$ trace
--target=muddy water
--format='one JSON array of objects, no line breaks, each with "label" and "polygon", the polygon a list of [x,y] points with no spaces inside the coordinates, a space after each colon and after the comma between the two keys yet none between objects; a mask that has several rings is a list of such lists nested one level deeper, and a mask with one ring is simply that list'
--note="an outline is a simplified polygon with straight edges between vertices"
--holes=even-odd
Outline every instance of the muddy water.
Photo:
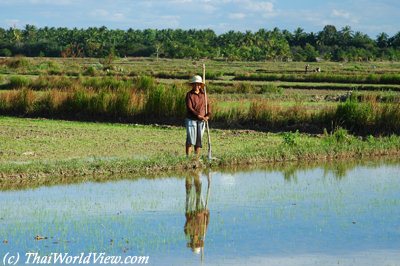
[{"label": "muddy water", "polygon": [[302,169],[294,167],[278,170],[270,169],[266,170],[211,172],[189,172],[184,176],[172,176],[168,178],[124,180],[97,183],[93,182],[0,192],[0,260],[6,252],[21,254],[21,265],[26,258],[25,252],[36,252],[42,256],[57,252],[67,252],[71,255],[94,252],[125,256],[149,256],[149,265],[347,265],[400,265],[400,164],[379,162],[347,167],[319,167]]}]

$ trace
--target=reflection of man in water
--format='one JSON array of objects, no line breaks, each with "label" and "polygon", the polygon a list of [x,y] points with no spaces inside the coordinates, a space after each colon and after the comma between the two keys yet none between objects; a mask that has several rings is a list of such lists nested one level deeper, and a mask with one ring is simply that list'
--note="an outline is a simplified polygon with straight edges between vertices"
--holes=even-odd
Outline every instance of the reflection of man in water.
[{"label": "reflection of man in water", "polygon": [[184,231],[188,239],[188,243],[187,246],[191,248],[193,252],[200,253],[202,250],[209,221],[209,210],[207,209],[209,192],[210,186],[210,177],[208,177],[207,197],[204,205],[204,203],[201,192],[202,185],[200,176],[200,172],[189,172],[186,178],[186,213],[185,211],[186,221]]}]

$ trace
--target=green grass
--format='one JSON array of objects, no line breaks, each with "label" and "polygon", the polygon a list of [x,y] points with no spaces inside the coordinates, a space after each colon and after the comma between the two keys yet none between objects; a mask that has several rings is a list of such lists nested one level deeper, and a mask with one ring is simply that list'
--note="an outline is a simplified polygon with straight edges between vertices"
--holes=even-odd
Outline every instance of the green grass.
[{"label": "green grass", "polygon": [[[90,175],[94,173],[154,173],[205,166],[184,156],[185,129],[180,127],[152,126],[76,122],[36,119],[28,119],[0,117],[0,171],[2,178],[23,177],[33,177],[61,175],[71,176],[78,175]],[[288,134],[281,134],[265,133],[246,130],[211,130],[211,136],[213,143],[213,157],[217,158],[211,165],[218,166],[286,161],[306,161],[388,154],[400,154],[400,137],[396,136],[378,138],[370,137],[363,140],[340,131],[335,135],[312,136],[298,133]]]}]

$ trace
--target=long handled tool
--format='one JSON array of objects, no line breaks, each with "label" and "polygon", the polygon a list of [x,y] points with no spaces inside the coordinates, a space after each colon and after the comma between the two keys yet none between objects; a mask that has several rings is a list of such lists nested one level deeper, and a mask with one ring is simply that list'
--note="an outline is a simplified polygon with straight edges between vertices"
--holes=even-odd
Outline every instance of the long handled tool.
[{"label": "long handled tool", "polygon": [[[211,140],[209,129],[209,125],[208,121],[205,121],[206,129],[208,137],[208,158],[209,162],[211,161],[212,157]],[[203,64],[203,81],[204,85],[205,103],[205,109],[207,115],[208,113],[208,99],[206,90],[205,79],[205,64]]]},{"label": "long handled tool", "polygon": [[[205,208],[205,210],[207,214],[209,198],[211,185],[211,169],[207,169],[207,182],[208,180],[206,199],[205,206],[204,210]],[[209,216],[205,215],[204,220],[204,226],[203,239],[203,243],[205,243],[207,227]],[[203,262],[204,256],[204,245],[201,250],[201,262]]]}]

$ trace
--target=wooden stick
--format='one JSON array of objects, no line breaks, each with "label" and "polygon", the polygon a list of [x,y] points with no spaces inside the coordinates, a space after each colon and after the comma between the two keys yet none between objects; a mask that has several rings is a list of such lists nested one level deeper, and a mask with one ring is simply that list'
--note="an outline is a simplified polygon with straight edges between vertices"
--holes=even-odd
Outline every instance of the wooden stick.
[{"label": "wooden stick", "polygon": [[[206,127],[208,138],[208,160],[211,161],[212,157],[211,140],[209,129],[209,126],[208,121],[205,121],[206,125]],[[205,79],[205,64],[203,64],[203,79],[204,87],[205,101],[205,105],[206,115],[208,112],[208,99],[206,90]]]}]

